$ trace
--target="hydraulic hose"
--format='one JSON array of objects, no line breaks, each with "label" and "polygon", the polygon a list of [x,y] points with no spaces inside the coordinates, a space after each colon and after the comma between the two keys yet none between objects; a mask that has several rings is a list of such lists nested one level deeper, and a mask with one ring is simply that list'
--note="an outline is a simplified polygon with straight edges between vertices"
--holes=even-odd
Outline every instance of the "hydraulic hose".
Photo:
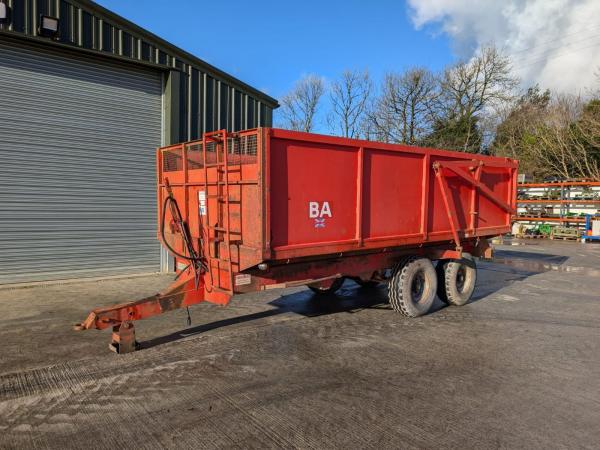
[{"label": "hydraulic hose", "polygon": [[[194,268],[196,283],[196,288],[199,284],[198,277],[201,272],[208,272],[210,276],[210,282],[212,286],[212,274],[202,256],[202,248],[200,248],[200,257],[196,252],[191,242],[188,228],[184,221],[176,200],[170,194],[164,199],[160,225],[160,233],[164,244],[173,255],[191,262],[176,276],[176,279],[186,270],[191,266]],[[174,249],[168,242],[165,235],[165,224],[166,210],[169,203],[174,207],[177,215],[177,220],[184,242],[190,256],[181,253]],[[175,220],[175,215],[171,208],[171,214]],[[210,288],[209,292],[213,291]]]},{"label": "hydraulic hose", "polygon": [[[164,200],[161,218],[160,231],[163,242],[169,251],[176,256],[195,263],[203,261],[196,254],[194,249],[189,239],[189,235],[184,223],[181,213],[176,200],[169,195]],[[177,213],[182,236],[187,249],[190,254],[189,256],[181,253],[174,249],[168,242],[165,236],[165,219],[167,206],[170,202],[173,204]]]}]

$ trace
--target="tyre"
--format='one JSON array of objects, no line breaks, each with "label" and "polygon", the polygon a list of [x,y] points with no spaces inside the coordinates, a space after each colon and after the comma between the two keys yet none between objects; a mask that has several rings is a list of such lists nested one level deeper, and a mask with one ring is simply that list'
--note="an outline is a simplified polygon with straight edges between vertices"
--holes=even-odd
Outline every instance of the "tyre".
[{"label": "tyre", "polygon": [[389,294],[390,304],[394,310],[408,317],[417,317],[426,314],[434,302],[437,289],[437,279],[436,272],[431,261],[426,258],[414,256],[403,260],[394,269],[389,284]]},{"label": "tyre", "polygon": [[343,284],[345,278],[336,278],[329,287],[325,287],[316,285],[308,285],[309,289],[314,293],[320,295],[334,294]]},{"label": "tyre", "polygon": [[465,305],[470,299],[474,291],[477,277],[477,270],[475,260],[470,256],[465,256],[462,260],[457,260],[439,261],[436,270],[438,278],[438,297],[447,304],[459,306]]}]

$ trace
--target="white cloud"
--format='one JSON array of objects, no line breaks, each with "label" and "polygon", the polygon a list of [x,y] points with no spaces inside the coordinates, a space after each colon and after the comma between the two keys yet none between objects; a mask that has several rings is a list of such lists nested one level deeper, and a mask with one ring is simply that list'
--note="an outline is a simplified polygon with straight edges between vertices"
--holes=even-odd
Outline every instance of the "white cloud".
[{"label": "white cloud", "polygon": [[585,93],[586,89],[597,88],[600,80],[595,76],[600,65],[600,0],[408,0],[412,20],[417,29],[433,25],[451,37],[458,57],[469,58],[476,49],[491,42],[511,56],[516,74],[521,77],[525,86],[538,82],[541,87],[575,93]]}]

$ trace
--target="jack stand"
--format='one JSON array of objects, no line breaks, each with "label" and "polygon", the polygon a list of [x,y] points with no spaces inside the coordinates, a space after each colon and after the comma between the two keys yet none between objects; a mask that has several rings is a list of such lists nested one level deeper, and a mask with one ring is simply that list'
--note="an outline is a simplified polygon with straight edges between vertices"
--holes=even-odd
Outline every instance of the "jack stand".
[{"label": "jack stand", "polygon": [[138,345],[135,339],[135,331],[134,326],[130,321],[125,321],[118,325],[113,326],[112,341],[109,345],[109,349],[114,352],[120,354],[130,353],[135,351]]},{"label": "jack stand", "polygon": [[130,353],[141,348],[135,340],[135,334],[133,321],[143,319],[181,308],[187,307],[205,301],[223,305],[227,304],[231,297],[231,293],[214,291],[209,293],[205,287],[203,278],[198,282],[196,273],[190,267],[175,282],[162,292],[139,300],[96,309],[90,312],[87,318],[81,323],[74,324],[74,330],[79,331],[94,328],[100,330],[113,327],[112,340],[108,348],[118,354]]}]

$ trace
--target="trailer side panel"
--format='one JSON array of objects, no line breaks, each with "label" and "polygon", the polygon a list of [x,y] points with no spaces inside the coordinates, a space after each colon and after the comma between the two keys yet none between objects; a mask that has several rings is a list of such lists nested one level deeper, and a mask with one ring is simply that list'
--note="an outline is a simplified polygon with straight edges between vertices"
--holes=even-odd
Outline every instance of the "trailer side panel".
[{"label": "trailer side panel", "polygon": [[361,141],[280,130],[270,130],[270,155],[267,161],[271,175],[269,187],[270,201],[270,231],[273,260],[350,251],[454,240],[480,236],[491,236],[509,231],[511,211],[514,206],[513,181],[516,176],[516,162],[507,159],[424,148]]}]

